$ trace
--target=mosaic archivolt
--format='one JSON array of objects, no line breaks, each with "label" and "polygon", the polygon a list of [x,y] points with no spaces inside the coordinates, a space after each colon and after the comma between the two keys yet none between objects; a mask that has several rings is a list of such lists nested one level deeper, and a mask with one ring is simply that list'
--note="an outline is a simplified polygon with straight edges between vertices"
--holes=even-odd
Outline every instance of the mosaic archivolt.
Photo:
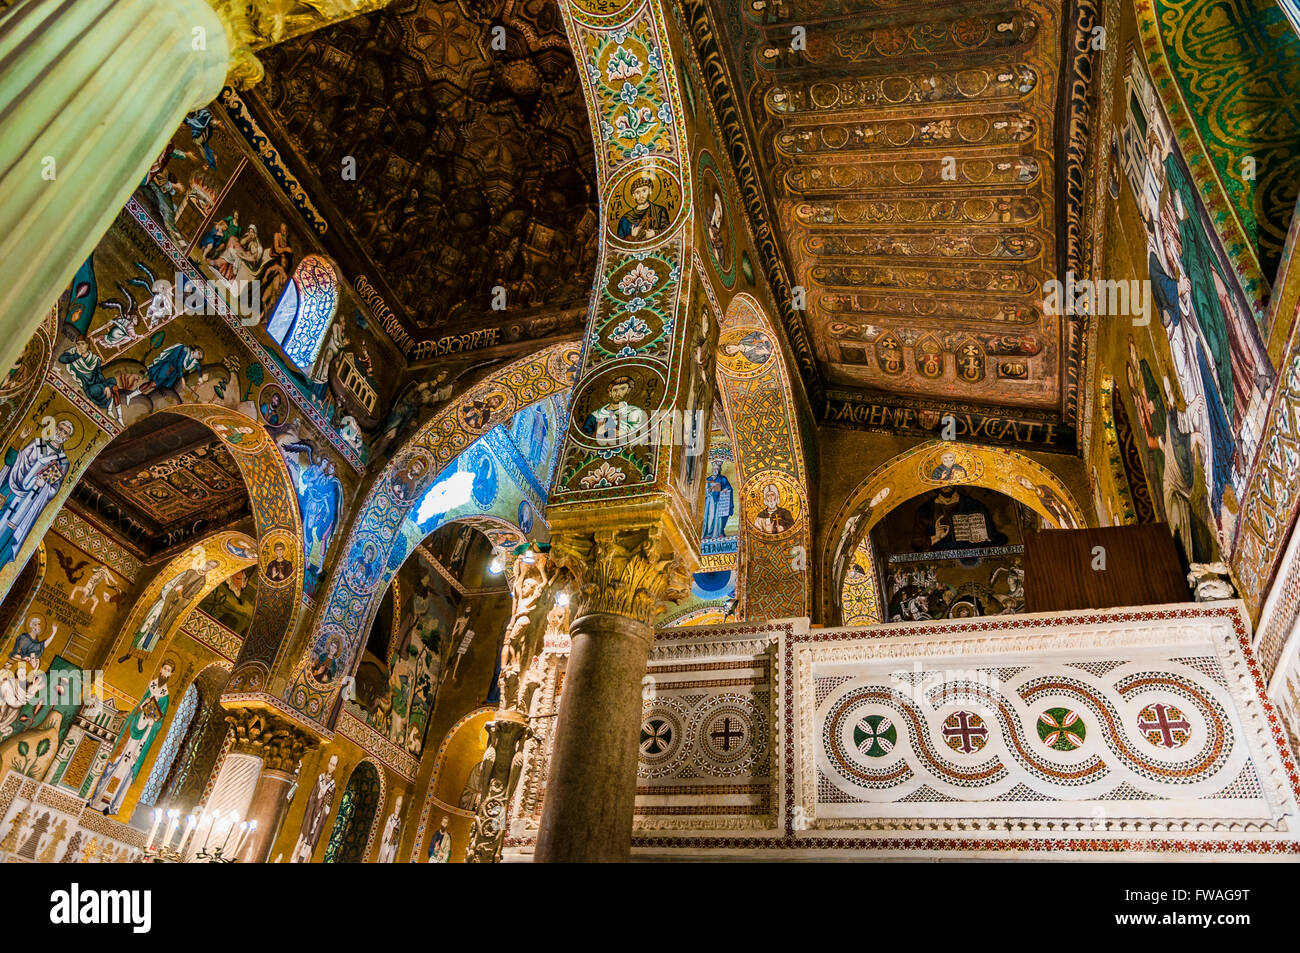
[{"label": "mosaic archivolt", "polygon": [[[1038,513],[1047,523],[1056,528],[1081,528],[1087,525],[1084,513],[1065,486],[1051,471],[1025,456],[1005,448],[930,440],[898,455],[874,469],[846,499],[828,525],[840,531],[828,533],[821,561],[823,593],[826,607],[842,605],[848,554],[857,552],[873,526],[902,503],[932,489],[945,486],[979,486],[1007,495]],[[962,470],[964,477],[956,476],[955,470],[942,470],[947,455],[953,455],[951,464]],[[874,578],[874,564],[863,567]]]},{"label": "mosaic archivolt", "polygon": [[571,388],[579,351],[573,344],[560,344],[511,364],[473,387],[433,417],[398,452],[377,477],[364,501],[358,506],[348,534],[341,544],[341,557],[321,601],[310,640],[289,675],[284,701],[306,717],[323,724],[330,716],[342,679],[322,684],[309,675],[311,668],[321,656],[333,651],[338,671],[350,672],[361,648],[361,641],[378,606],[380,595],[410,551],[393,547],[418,498],[448,463],[499,423],[507,421],[519,410]]}]

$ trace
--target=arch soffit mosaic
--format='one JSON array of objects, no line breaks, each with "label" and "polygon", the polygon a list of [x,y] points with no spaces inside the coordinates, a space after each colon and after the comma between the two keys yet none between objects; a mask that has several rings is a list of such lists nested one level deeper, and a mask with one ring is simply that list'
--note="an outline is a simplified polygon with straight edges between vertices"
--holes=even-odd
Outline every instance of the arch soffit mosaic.
[{"label": "arch soffit mosaic", "polygon": [[161,409],[202,422],[221,439],[240,470],[249,497],[257,538],[255,560],[259,566],[256,602],[236,668],[247,666],[269,672],[293,629],[302,605],[304,558],[299,507],[293,481],[271,435],[260,422],[224,406],[205,404],[181,404]]},{"label": "arch soffit mosaic", "polygon": [[[743,618],[773,618],[806,615],[812,598],[808,572],[795,569],[799,546],[807,553],[811,537],[807,473],[791,386],[775,329],[758,300],[744,291],[731,300],[721,320],[717,366],[719,389],[733,447],[742,509],[737,567],[746,566],[746,571],[737,575],[737,602]],[[796,526],[776,539],[755,530],[750,521],[757,504],[761,505],[763,487],[771,482],[791,495]],[[710,304],[717,306],[709,289]]]},{"label": "arch soffit mosaic", "polygon": [[[223,443],[237,465],[249,496],[257,537],[253,552],[261,555],[257,601],[244,644],[243,655],[264,660],[268,666],[282,644],[285,633],[291,631],[302,603],[303,557],[298,504],[291,477],[268,432],[260,422],[230,408],[213,404],[192,403],[163,406],[149,414],[169,413],[190,418],[210,429]],[[39,539],[64,506],[75,482],[99,454],[111,444],[111,436],[81,414],[76,415],[83,442],[93,433],[110,437],[77,462],[76,469],[38,523],[40,532],[31,534]],[[290,572],[274,580],[268,576],[269,563],[274,559],[276,543],[282,543]],[[188,552],[210,540],[214,535],[192,545]],[[237,570],[233,569],[215,582],[214,586]],[[59,409],[59,417],[77,412]]]},{"label": "arch soffit mosaic", "polygon": [[517,361],[476,384],[434,416],[396,453],[372,484],[354,516],[326,591],[309,641],[289,671],[284,697],[292,708],[321,725],[330,716],[342,678],[326,683],[316,681],[309,671],[320,656],[334,651],[338,672],[349,673],[360,656],[360,642],[383,593],[408,553],[402,553],[395,566],[389,564],[401,529],[416,502],[444,467],[492,428],[511,419],[517,412],[573,386],[579,351],[576,343],[560,343]]},{"label": "arch soffit mosaic", "polygon": [[[139,595],[121,627],[105,663],[107,680],[120,690],[133,694],[140,687],[154,662],[144,663],[145,658],[157,659],[166,651],[187,617],[212,590],[239,571],[257,563],[258,546],[254,538],[242,532],[226,530],[213,533],[196,541],[166,563]],[[202,589],[195,589],[177,611],[170,613],[166,629],[159,632],[151,648],[143,651],[134,646],[135,635],[143,628],[165,586],[175,581],[189,570],[203,575]],[[129,671],[132,658],[140,658],[142,671],[136,674]],[[129,689],[119,682],[131,682]]]},{"label": "arch soffit mosaic", "polygon": [[[564,0],[559,4],[581,79],[594,139],[603,223],[599,230],[599,261],[581,373],[575,389],[573,407],[603,405],[602,395],[618,374],[631,380],[631,402],[651,420],[658,413],[680,409],[689,387],[688,341],[693,317],[686,301],[696,217],[682,92],[661,0]],[[553,489],[552,506],[661,495],[677,496],[680,489],[670,478],[682,445],[651,442],[622,446],[612,459],[590,435],[571,425],[561,451],[560,474]],[[690,532],[674,521],[674,530]]]}]

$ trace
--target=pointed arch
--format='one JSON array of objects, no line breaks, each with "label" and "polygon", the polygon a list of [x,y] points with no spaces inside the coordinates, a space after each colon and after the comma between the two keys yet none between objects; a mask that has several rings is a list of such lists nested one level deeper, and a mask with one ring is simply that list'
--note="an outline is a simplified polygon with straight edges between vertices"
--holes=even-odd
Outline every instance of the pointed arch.
[{"label": "pointed arch", "polygon": [[358,863],[364,861],[369,849],[384,798],[383,772],[368,758],[358,763],[351,773],[340,802],[322,860],[323,863]]},{"label": "pointed arch", "polygon": [[579,356],[578,344],[561,343],[519,360],[489,376],[431,418],[389,461],[357,510],[307,640],[288,671],[284,698],[295,711],[323,726],[333,715],[343,679],[339,676],[322,684],[309,673],[320,655],[332,652],[339,675],[352,674],[360,658],[362,643],[384,591],[410,549],[396,546],[408,516],[445,466],[494,427],[511,419],[518,411],[572,387]]},{"label": "pointed arch", "polygon": [[[248,496],[256,530],[255,553],[260,554],[258,596],[236,670],[246,661],[257,676],[245,682],[262,686],[297,619],[302,604],[303,558],[300,515],[293,480],[270,434],[261,422],[221,404],[181,403],[151,409],[132,423],[157,413],[168,413],[198,421],[220,438],[240,471]],[[48,381],[42,393],[50,395],[40,405],[50,429],[66,425],[82,454],[70,465],[65,455],[61,463],[63,478],[57,492],[45,504],[11,563],[0,567],[0,599],[4,598],[18,573],[13,565],[26,563],[71,493],[75,484],[114,437],[86,416],[79,406],[60,403]],[[291,567],[287,573],[269,568],[276,559],[277,546],[283,546],[283,559]]]},{"label": "pointed arch", "polygon": [[[189,728],[182,739],[174,761],[163,779],[163,789],[160,797],[174,807],[188,808],[198,804],[228,730],[219,701],[221,691],[229,676],[231,662],[219,660],[210,664],[199,672],[192,683],[198,690],[198,706]],[[221,735],[214,745],[213,734]]]},{"label": "pointed arch", "polygon": [[[823,604],[838,617],[848,554],[857,552],[860,543],[880,520],[902,503],[938,486],[962,485],[983,487],[1004,494],[1029,507],[1056,528],[1079,528],[1086,525],[1084,514],[1070,492],[1052,472],[1023,454],[1001,447],[930,440],[897,455],[874,469],[842,503],[830,525],[842,528],[839,534],[827,533],[820,561]],[[939,479],[933,474],[948,453],[955,454],[964,477]],[[838,625],[838,618],[827,621]]]},{"label": "pointed arch", "polygon": [[28,619],[28,612],[44,580],[47,563],[46,548],[42,540],[34,554],[17,578],[13,587],[0,605],[0,648],[7,648],[9,636],[14,630]]},{"label": "pointed arch", "polygon": [[[47,371],[53,359],[52,334],[48,327],[51,322],[47,320],[38,327],[15,364],[0,380],[0,437],[6,442],[35,399],[42,386]],[[53,314],[57,319],[57,308]]]},{"label": "pointed arch", "polygon": [[[172,559],[154,577],[136,599],[103,663],[109,682],[123,689],[140,678],[154,664],[148,660],[164,654],[184,621],[212,589],[241,570],[257,562],[257,542],[251,537],[239,531],[220,531],[203,538]],[[134,666],[139,670],[133,678],[129,669]]]},{"label": "pointed arch", "polygon": [[196,680],[188,686],[182,696],[139,798],[138,807],[150,807],[157,803],[165,781],[169,774],[200,705],[200,694]]},{"label": "pointed arch", "polygon": [[431,775],[426,788],[412,844],[411,863],[427,862],[430,843],[441,827],[441,821],[432,822],[435,814],[448,819],[447,835],[451,840],[448,862],[460,862],[464,860],[470,830],[476,811],[459,806],[468,782],[480,764],[487,747],[486,724],[496,716],[495,708],[481,707],[467,713],[449,729],[439,746]]},{"label": "pointed arch", "polygon": [[208,404],[182,404],[163,409],[201,422],[221,438],[240,470],[249,498],[257,533],[258,588],[253,613],[231,680],[239,676],[243,691],[261,689],[281,652],[288,643],[302,605],[304,559],[300,516],[294,482],[270,434],[260,422],[224,406]]},{"label": "pointed arch", "polygon": [[812,589],[805,559],[811,545],[811,513],[804,448],[792,389],[774,326],[755,297],[743,292],[734,296],[721,320],[718,344],[717,379],[735,456],[741,519],[737,572],[737,617],[745,619],[778,618],[810,614]]}]

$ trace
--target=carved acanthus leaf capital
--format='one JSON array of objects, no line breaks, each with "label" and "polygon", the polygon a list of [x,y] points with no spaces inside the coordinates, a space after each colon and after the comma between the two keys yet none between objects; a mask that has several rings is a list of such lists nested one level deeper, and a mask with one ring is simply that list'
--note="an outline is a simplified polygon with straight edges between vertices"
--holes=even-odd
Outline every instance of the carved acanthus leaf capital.
[{"label": "carved acanthus leaf capital", "polygon": [[320,739],[285,720],[263,710],[244,708],[226,712],[226,720],[234,734],[233,751],[262,757],[265,769],[290,772],[306,752],[317,745]]},{"label": "carved acanthus leaf capital", "polygon": [[669,544],[667,536],[659,526],[623,529],[600,529],[590,532],[567,532],[553,536],[551,553],[559,564],[569,571],[575,581],[571,597],[573,619],[595,612],[611,613],[652,625],[665,604],[683,599],[688,592],[690,579],[683,562]]},{"label": "carved acanthus leaf capital", "polygon": [[255,55],[256,51],[349,18],[373,12],[389,5],[393,0],[206,0],[225,26],[231,52],[231,63],[227,81],[241,90],[253,86],[264,78],[264,68]]}]

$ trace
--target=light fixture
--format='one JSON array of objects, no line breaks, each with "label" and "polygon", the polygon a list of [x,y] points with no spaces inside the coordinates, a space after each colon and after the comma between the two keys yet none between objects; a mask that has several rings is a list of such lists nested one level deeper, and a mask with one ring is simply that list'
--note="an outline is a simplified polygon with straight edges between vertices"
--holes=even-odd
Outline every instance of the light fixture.
[{"label": "light fixture", "polygon": [[499,574],[504,570],[504,565],[500,557],[498,556],[493,558],[488,567],[490,573],[494,574]]},{"label": "light fixture", "polygon": [[562,591],[556,595],[556,604],[562,607],[568,606],[569,602],[569,593]]}]

